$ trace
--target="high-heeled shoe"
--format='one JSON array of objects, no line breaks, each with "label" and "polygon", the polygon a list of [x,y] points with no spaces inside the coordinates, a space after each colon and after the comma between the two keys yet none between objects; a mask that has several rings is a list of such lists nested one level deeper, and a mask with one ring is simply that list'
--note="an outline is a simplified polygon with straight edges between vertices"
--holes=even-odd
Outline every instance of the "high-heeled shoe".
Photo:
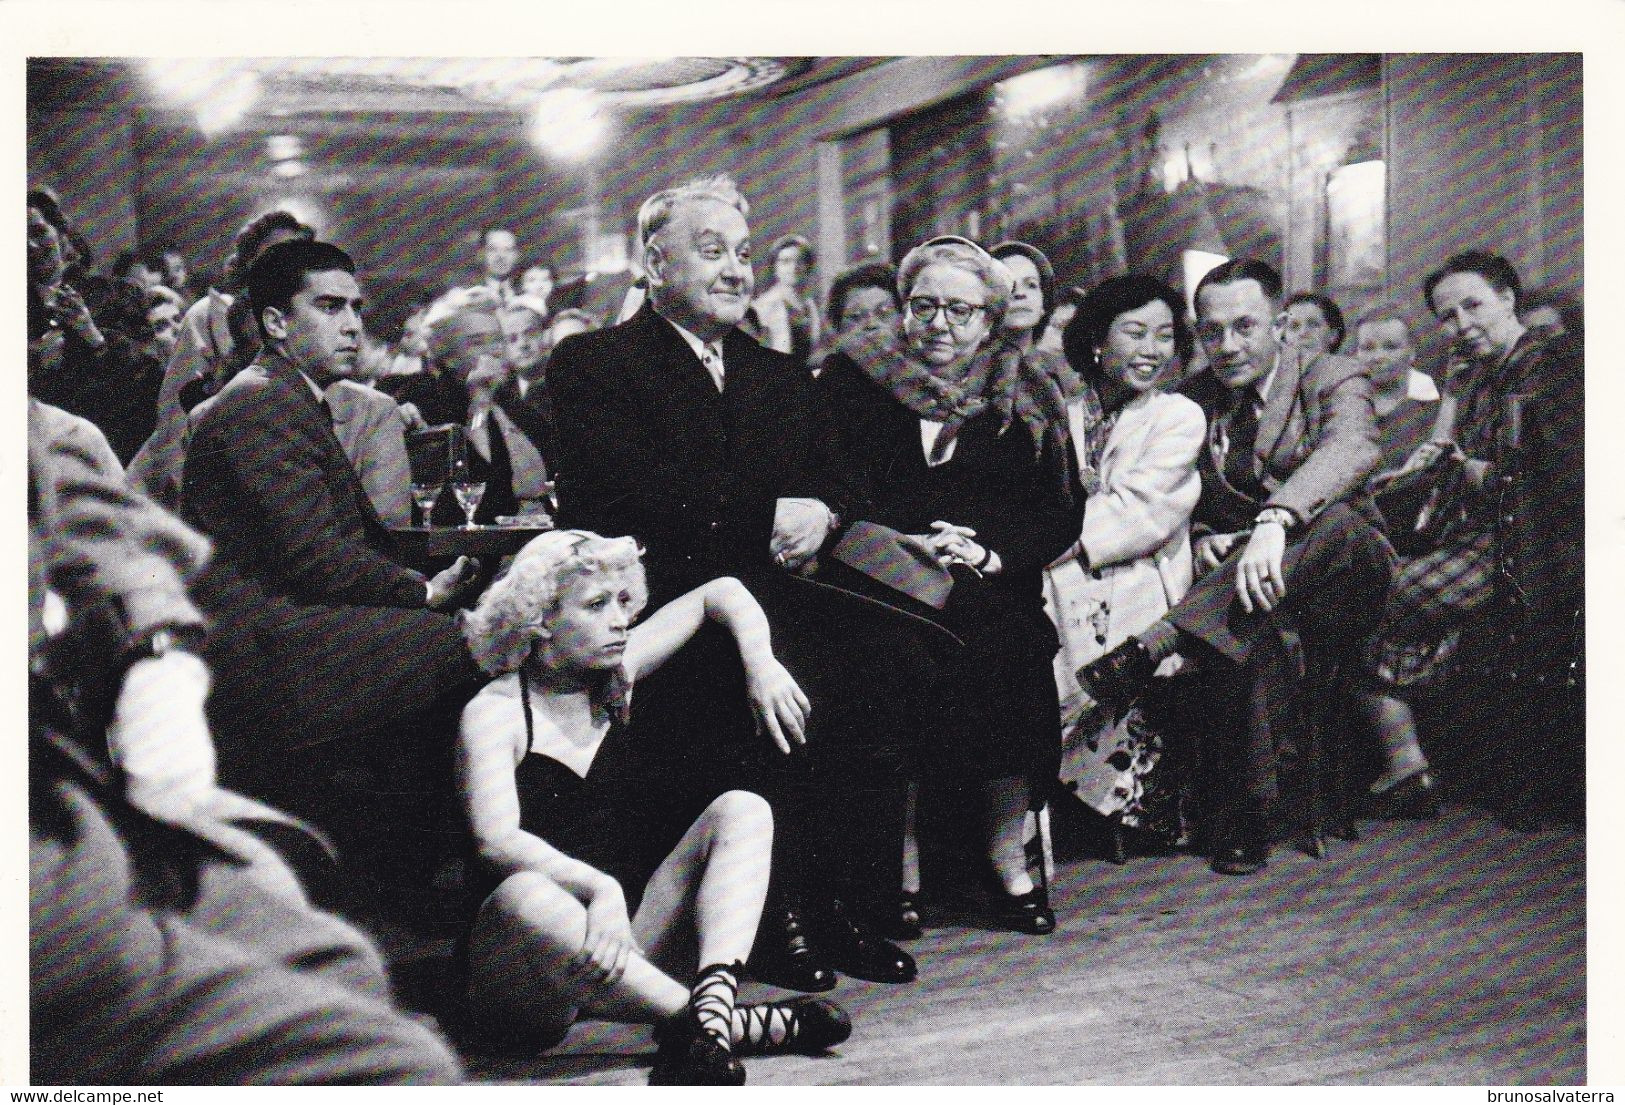
[{"label": "high-heeled shoe", "polygon": [[[1010,894],[997,875],[991,875],[987,884],[989,897],[995,919],[1006,928],[1029,935],[1047,935],[1055,931],[1056,920],[1048,899],[1047,869],[1040,855],[1037,863],[1033,889],[1023,894]],[[1029,862],[1030,869],[1035,865]]]},{"label": "high-heeled shoe", "polygon": [[1424,769],[1408,777],[1386,791],[1368,796],[1373,816],[1383,820],[1411,819],[1430,820],[1437,818],[1440,812],[1439,785],[1428,770]]}]

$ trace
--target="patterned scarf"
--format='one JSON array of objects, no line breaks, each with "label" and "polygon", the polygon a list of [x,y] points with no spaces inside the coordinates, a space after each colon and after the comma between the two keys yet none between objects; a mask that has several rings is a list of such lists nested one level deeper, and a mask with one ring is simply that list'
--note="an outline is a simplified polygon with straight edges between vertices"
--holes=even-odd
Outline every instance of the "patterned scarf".
[{"label": "patterned scarf", "polygon": [[1104,451],[1117,422],[1121,407],[1107,414],[1096,390],[1085,382],[1077,399],[1081,408],[1084,438],[1080,470],[1080,478],[1087,493],[1093,495],[1102,490],[1104,485],[1099,473]]},{"label": "patterned scarf", "polygon": [[1064,450],[1070,447],[1065,400],[1060,382],[1052,372],[1051,359],[1035,351],[1025,354],[1009,344],[995,341],[946,366],[929,366],[913,357],[897,331],[878,333],[855,332],[842,338],[838,346],[864,373],[890,393],[899,403],[920,417],[944,425],[933,450],[933,459],[940,458],[965,424],[989,409],[999,415],[1001,436],[1019,418],[1032,438],[1035,456],[1041,456],[1047,448]]}]

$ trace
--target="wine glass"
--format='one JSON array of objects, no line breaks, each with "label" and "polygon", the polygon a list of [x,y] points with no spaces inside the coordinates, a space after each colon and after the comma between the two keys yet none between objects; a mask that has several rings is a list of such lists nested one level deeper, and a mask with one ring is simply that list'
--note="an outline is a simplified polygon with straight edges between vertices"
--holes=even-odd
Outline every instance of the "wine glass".
[{"label": "wine glass", "polygon": [[465,529],[474,529],[474,515],[483,497],[486,487],[485,482],[461,481],[452,484],[454,494],[465,515],[466,521]]},{"label": "wine glass", "polygon": [[411,486],[411,495],[420,517],[422,526],[429,527],[432,523],[432,514],[444,486],[437,483],[421,483],[413,482]]}]

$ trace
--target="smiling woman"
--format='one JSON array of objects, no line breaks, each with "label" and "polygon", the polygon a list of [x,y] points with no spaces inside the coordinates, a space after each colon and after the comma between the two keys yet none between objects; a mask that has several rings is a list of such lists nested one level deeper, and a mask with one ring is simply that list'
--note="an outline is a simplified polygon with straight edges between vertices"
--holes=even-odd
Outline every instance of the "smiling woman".
[{"label": "smiling woman", "polygon": [[[1164,844],[1178,844],[1186,829],[1178,800],[1176,771],[1158,770],[1162,745],[1141,712],[1120,719],[1101,707],[1081,688],[1076,672],[1163,616],[1190,588],[1194,572],[1188,526],[1202,486],[1195,465],[1207,425],[1200,408],[1187,397],[1160,390],[1190,345],[1180,295],[1159,280],[1132,274],[1105,281],[1086,295],[1063,335],[1067,359],[1079,368],[1089,390],[1069,407],[1073,446],[1089,495],[1078,540],[1045,571],[1046,608],[1062,639],[1053,667],[1061,702],[1064,744],[1061,777],[1089,807]],[[1171,676],[1180,663],[1169,659],[1158,674]]]}]

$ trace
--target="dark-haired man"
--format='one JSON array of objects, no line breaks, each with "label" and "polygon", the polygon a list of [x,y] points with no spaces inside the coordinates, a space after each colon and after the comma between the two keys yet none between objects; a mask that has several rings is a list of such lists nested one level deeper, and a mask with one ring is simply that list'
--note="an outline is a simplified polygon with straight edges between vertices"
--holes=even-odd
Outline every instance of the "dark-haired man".
[{"label": "dark-haired man", "polygon": [[481,235],[481,276],[475,287],[484,287],[497,297],[500,303],[505,304],[521,293],[512,276],[519,260],[519,249],[517,237],[511,230],[499,227],[492,227],[484,230]]},{"label": "dark-haired man", "polygon": [[1282,631],[1300,633],[1306,653],[1334,654],[1363,639],[1373,626],[1391,570],[1391,553],[1373,526],[1344,500],[1359,489],[1379,458],[1369,376],[1357,361],[1284,344],[1280,277],[1263,262],[1239,258],[1213,269],[1196,288],[1197,332],[1211,367],[1184,387],[1209,415],[1208,442],[1199,459],[1203,491],[1193,517],[1197,571],[1206,573],[1166,617],[1079,673],[1098,701],[1120,709],[1133,701],[1163,657],[1185,650],[1215,661],[1235,718],[1221,738],[1220,770],[1226,773],[1228,799],[1214,860],[1215,871],[1250,875],[1266,865],[1269,817],[1277,798],[1276,761],[1292,715],[1296,666]]},{"label": "dark-haired man", "polygon": [[240,294],[248,269],[261,251],[283,241],[314,238],[314,231],[289,212],[274,209],[247,222],[235,235],[221,291],[211,288],[186,310],[159,389],[155,427],[128,467],[130,485],[171,509],[178,508],[188,411],[203,397],[214,392],[248,358],[235,359],[229,314],[235,295]]},{"label": "dark-haired man", "polygon": [[392,559],[392,542],[338,441],[321,391],[359,354],[361,296],[350,257],[331,244],[294,239],[266,249],[247,272],[247,293],[265,344],[255,362],[231,380],[196,422],[185,465],[182,514],[215,541],[217,556],[198,584],[198,594],[213,623],[207,653],[219,680],[210,706],[225,780],[239,788],[321,819],[313,765],[352,766],[374,738],[389,737],[390,757],[412,761],[412,738],[431,732],[430,717],[445,721],[480,680],[451,616],[471,566],[464,560],[429,580]]}]

